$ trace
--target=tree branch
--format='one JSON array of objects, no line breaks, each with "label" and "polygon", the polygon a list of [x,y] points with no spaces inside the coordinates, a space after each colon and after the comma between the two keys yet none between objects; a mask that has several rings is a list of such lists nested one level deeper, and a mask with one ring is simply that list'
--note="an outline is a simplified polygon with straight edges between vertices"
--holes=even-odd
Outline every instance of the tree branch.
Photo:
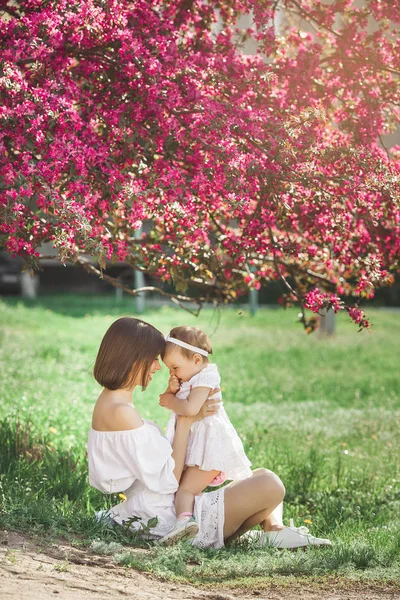
[{"label": "tree branch", "polygon": [[[102,269],[97,268],[87,259],[81,257],[76,259],[71,259],[68,261],[80,265],[84,270],[90,274],[93,274],[110,283],[115,287],[121,289],[130,295],[135,296],[146,292],[157,293],[169,299],[178,306],[193,315],[198,316],[202,307],[205,298],[195,299],[187,296],[176,294],[171,294],[161,289],[154,286],[145,286],[141,288],[133,289],[125,285],[117,278],[105,274]],[[184,305],[183,302],[189,302],[197,304],[197,310],[193,310]],[[41,255],[37,259],[52,259],[57,260],[57,257]]]},{"label": "tree branch", "polygon": [[8,7],[4,6],[0,8],[0,13],[5,13],[15,18],[20,18],[21,16],[16,10],[11,7]]},{"label": "tree branch", "polygon": [[178,28],[182,25],[184,18],[184,13],[189,12],[192,8],[195,2],[195,0],[183,0],[180,5],[175,16],[174,21],[174,26]]}]

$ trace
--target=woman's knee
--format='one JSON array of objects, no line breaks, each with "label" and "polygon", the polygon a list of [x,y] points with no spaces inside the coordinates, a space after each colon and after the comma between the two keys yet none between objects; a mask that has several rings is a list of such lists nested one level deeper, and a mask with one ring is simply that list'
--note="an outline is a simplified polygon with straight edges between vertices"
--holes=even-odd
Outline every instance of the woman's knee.
[{"label": "woman's knee", "polygon": [[280,503],[284,499],[285,493],[285,488],[283,483],[279,477],[274,473],[267,469],[257,469],[256,472],[257,477],[259,480],[260,488],[260,492],[265,495],[271,497],[272,494]]},{"label": "woman's knee", "polygon": [[253,470],[253,476],[258,477],[263,476],[267,474],[271,473],[271,471],[265,468],[257,468]]}]

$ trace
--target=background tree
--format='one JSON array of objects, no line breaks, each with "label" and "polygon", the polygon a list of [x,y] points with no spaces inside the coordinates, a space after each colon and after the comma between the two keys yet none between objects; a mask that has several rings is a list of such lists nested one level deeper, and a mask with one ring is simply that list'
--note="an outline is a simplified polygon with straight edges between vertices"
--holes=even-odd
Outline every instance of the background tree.
[{"label": "background tree", "polygon": [[[306,319],[304,309],[343,308],[342,296],[371,297],[378,286],[390,284],[399,261],[399,148],[384,148],[382,135],[395,129],[399,121],[400,42],[397,36],[400,8],[394,3],[366,0],[363,6],[352,0],[337,0],[326,4],[316,0],[203,1],[189,0],[173,3],[166,0],[2,0],[0,21],[1,225],[1,244],[11,253],[24,256],[33,268],[39,267],[41,242],[52,241],[61,261],[72,260],[100,273],[107,259],[120,260],[175,286],[180,302],[194,294],[199,301],[230,302],[243,292],[278,278],[287,286],[283,303],[300,302],[305,327],[311,331],[315,321]],[[238,14],[254,11],[254,29],[234,31]],[[240,44],[251,34],[259,41],[259,55],[243,56]],[[273,21],[277,9],[286,11],[287,27],[276,36]],[[351,318],[362,327],[369,324],[358,306],[345,306]],[[134,234],[145,220],[152,227],[139,241]],[[86,261],[88,254],[99,261],[100,271]]]}]

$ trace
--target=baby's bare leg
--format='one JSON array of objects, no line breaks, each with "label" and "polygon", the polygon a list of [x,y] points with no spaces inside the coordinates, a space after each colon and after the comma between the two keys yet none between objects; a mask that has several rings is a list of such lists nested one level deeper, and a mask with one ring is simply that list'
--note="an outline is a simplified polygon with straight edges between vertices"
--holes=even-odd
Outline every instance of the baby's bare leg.
[{"label": "baby's bare leg", "polygon": [[192,467],[188,467],[182,475],[179,488],[175,496],[175,506],[177,517],[182,513],[193,513],[194,503],[194,497],[202,493],[202,492],[213,480],[220,472],[216,470],[210,471],[205,471],[196,466]]}]

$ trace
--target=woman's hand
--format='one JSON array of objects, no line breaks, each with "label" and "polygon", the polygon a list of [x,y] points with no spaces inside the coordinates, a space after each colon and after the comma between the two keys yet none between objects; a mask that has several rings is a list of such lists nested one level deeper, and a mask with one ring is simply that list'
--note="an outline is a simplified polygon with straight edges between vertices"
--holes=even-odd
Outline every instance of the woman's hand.
[{"label": "woman's hand", "polygon": [[[193,421],[198,421],[206,417],[210,417],[217,413],[219,409],[221,404],[222,404],[221,399],[212,399],[210,400],[206,400],[197,415],[192,417]],[[212,396],[221,390],[218,388],[210,391],[209,396]]]}]

